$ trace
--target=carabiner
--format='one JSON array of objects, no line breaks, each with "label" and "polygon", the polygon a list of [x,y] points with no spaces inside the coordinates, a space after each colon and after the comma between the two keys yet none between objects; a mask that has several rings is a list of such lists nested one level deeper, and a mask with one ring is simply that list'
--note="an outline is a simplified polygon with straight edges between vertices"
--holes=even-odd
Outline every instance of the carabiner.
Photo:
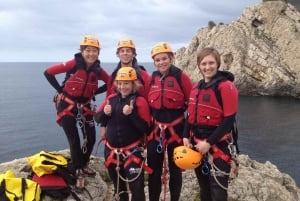
[{"label": "carabiner", "polygon": [[87,153],[87,140],[85,137],[83,140],[82,151],[84,154]]},{"label": "carabiner", "polygon": [[236,155],[237,154],[237,150],[235,145],[232,143],[232,142],[228,144],[229,153],[232,155]]},{"label": "carabiner", "polygon": [[156,153],[160,153],[158,154],[162,153],[162,150],[163,152],[162,144],[158,144],[157,147],[156,151],[158,152]]},{"label": "carabiner", "polygon": [[208,175],[210,171],[208,165],[207,166],[207,161],[205,160],[203,165],[201,169],[202,174],[204,175]]},{"label": "carabiner", "polygon": [[81,119],[77,119],[77,125],[79,128],[83,128],[83,123]]},{"label": "carabiner", "polygon": [[156,148],[157,153],[160,153],[158,154],[162,153],[163,149],[163,145],[162,147],[163,142],[163,138],[161,134],[160,135],[159,140],[159,144],[157,146],[157,150]]}]

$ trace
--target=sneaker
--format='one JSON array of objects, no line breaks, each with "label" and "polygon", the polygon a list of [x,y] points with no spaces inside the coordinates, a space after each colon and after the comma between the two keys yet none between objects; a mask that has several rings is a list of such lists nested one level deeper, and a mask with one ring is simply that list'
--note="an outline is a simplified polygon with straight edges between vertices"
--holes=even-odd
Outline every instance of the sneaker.
[{"label": "sneaker", "polygon": [[96,171],[91,168],[87,165],[84,169],[83,167],[83,173],[87,175],[88,176],[92,176],[92,177],[96,175]]}]

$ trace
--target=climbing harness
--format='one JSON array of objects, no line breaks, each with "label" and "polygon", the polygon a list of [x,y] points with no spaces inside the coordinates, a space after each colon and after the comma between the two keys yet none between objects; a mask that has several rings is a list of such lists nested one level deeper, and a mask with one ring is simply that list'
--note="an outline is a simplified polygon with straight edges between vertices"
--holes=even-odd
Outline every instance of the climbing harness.
[{"label": "climbing harness", "polygon": [[[163,189],[163,200],[166,200],[167,186],[167,180],[168,168],[167,163],[166,146],[171,143],[176,142],[179,144],[182,144],[182,140],[179,136],[181,135],[176,134],[174,127],[176,125],[180,123],[184,120],[184,116],[180,116],[180,117],[169,123],[163,123],[155,120],[154,123],[155,123],[155,127],[151,133],[147,138],[147,141],[154,139],[158,142],[158,146],[157,144],[156,150],[158,154],[163,154],[163,171],[161,181],[162,179]],[[166,134],[166,130],[168,129],[170,136],[167,140]]]},{"label": "climbing harness", "polygon": [[[56,119],[57,123],[61,124],[60,123],[60,121],[63,116],[68,115],[75,118],[77,127],[82,130],[83,136],[83,140],[82,149],[83,153],[87,153],[87,139],[86,128],[86,124],[88,124],[91,126],[95,125],[94,124],[94,120],[87,121],[86,118],[87,115],[94,115],[96,110],[96,104],[90,101],[88,101],[84,103],[78,103],[69,98],[64,95],[61,95],[61,100],[66,102],[67,104],[68,102],[68,106],[57,115]],[[73,110],[76,106],[77,112],[76,116],[73,112]]]},{"label": "climbing harness", "polygon": [[[226,154],[216,145],[212,145],[211,149],[213,153],[207,153],[207,158],[206,156],[203,160],[203,165],[201,169],[201,171],[203,175],[208,175],[209,173],[213,177],[216,182],[222,189],[227,190],[228,188],[221,184],[217,178],[217,176],[229,176],[229,183],[235,178],[237,177],[238,171],[238,161],[237,156],[238,158],[237,150],[233,142],[233,140],[230,134],[228,133],[219,140],[219,142],[225,141],[228,142],[228,148],[230,155]],[[219,158],[226,162],[231,168],[229,173],[226,172],[221,170],[214,164],[213,160],[217,158]],[[202,140],[195,137],[194,136],[194,140],[196,143],[200,141]],[[208,164],[209,164],[211,168],[209,168]]]},{"label": "climbing harness", "polygon": [[[120,194],[125,193],[127,192],[119,192],[119,186],[120,180],[125,181],[123,182],[129,183],[134,181],[138,178],[139,178],[141,174],[143,169],[149,173],[150,174],[154,171],[145,164],[146,157],[144,157],[143,161],[142,159],[135,155],[135,153],[141,152],[142,154],[140,155],[145,156],[143,153],[145,151],[144,147],[140,146],[142,144],[142,140],[137,141],[125,147],[118,147],[120,148],[113,147],[106,141],[108,140],[103,139],[104,143],[111,151],[104,164],[106,168],[107,167],[111,164],[115,164],[116,166],[116,171],[118,176],[116,193],[115,197],[117,201],[120,199]],[[122,165],[126,168],[132,162],[137,164],[141,166],[140,167],[135,177],[131,179],[124,178],[120,173],[120,168]],[[116,156],[116,158],[113,157]]]},{"label": "climbing harness", "polygon": [[[182,144],[182,140],[179,136],[181,135],[176,134],[174,127],[174,126],[178,124],[184,120],[184,117],[182,116],[169,123],[165,123],[154,120],[155,126],[153,130],[147,138],[148,143],[150,140],[154,139],[159,142],[159,143],[156,150],[158,154],[159,153],[162,153],[165,149],[165,145],[168,144],[169,144],[175,141],[179,144]],[[166,130],[167,128],[171,136],[170,136],[168,140],[165,135],[166,135]]]}]

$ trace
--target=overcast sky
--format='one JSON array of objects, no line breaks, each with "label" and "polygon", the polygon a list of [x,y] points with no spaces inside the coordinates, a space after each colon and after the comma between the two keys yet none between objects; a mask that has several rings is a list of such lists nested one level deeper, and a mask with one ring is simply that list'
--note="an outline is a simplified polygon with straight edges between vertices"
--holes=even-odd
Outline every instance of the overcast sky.
[{"label": "overcast sky", "polygon": [[0,61],[53,61],[62,62],[73,58],[74,53],[78,52],[79,43],[83,35],[91,34],[96,36],[100,39],[101,47],[100,60],[103,62],[117,62],[118,59],[115,54],[117,43],[120,38],[129,37],[136,43],[138,56],[137,59],[141,62],[146,62],[151,61],[150,52],[153,45],[158,42],[165,41],[171,44],[174,52],[181,47],[188,45],[193,37],[200,28],[207,26],[208,21],[212,20],[216,23],[230,23],[238,18],[246,7],[256,5],[263,0],[210,0],[206,1],[202,0],[90,0],[10,0],[6,1],[2,0],[0,7]]}]

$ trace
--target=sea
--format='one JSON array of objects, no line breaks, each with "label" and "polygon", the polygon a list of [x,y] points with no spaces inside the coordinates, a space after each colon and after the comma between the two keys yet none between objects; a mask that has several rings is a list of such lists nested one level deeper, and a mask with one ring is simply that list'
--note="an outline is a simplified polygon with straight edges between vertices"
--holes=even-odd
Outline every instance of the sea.
[{"label": "sea", "polygon": [[[0,84],[1,88],[0,105],[0,163],[29,156],[42,150],[51,151],[63,150],[68,148],[67,140],[62,129],[55,121],[56,111],[52,100],[55,93],[55,91],[45,78],[43,74],[46,68],[57,62],[2,62],[0,65]],[[300,139],[299,135],[300,125],[300,100],[288,97],[239,96],[239,107],[237,115],[237,121],[239,132],[239,145],[241,154],[245,154],[261,163],[268,161],[277,166],[279,170],[290,175],[296,182],[299,187],[300,183]],[[103,156],[103,145],[98,146],[96,144],[93,154],[97,156]],[[116,65],[115,63],[103,63],[102,65],[105,70],[110,73]],[[99,106],[103,100],[105,95],[99,94],[96,98],[95,104]],[[154,70],[153,63],[142,63],[150,73]],[[100,134],[100,130],[97,126],[97,141],[99,140]],[[60,82],[64,79],[63,75],[56,76]]]}]

